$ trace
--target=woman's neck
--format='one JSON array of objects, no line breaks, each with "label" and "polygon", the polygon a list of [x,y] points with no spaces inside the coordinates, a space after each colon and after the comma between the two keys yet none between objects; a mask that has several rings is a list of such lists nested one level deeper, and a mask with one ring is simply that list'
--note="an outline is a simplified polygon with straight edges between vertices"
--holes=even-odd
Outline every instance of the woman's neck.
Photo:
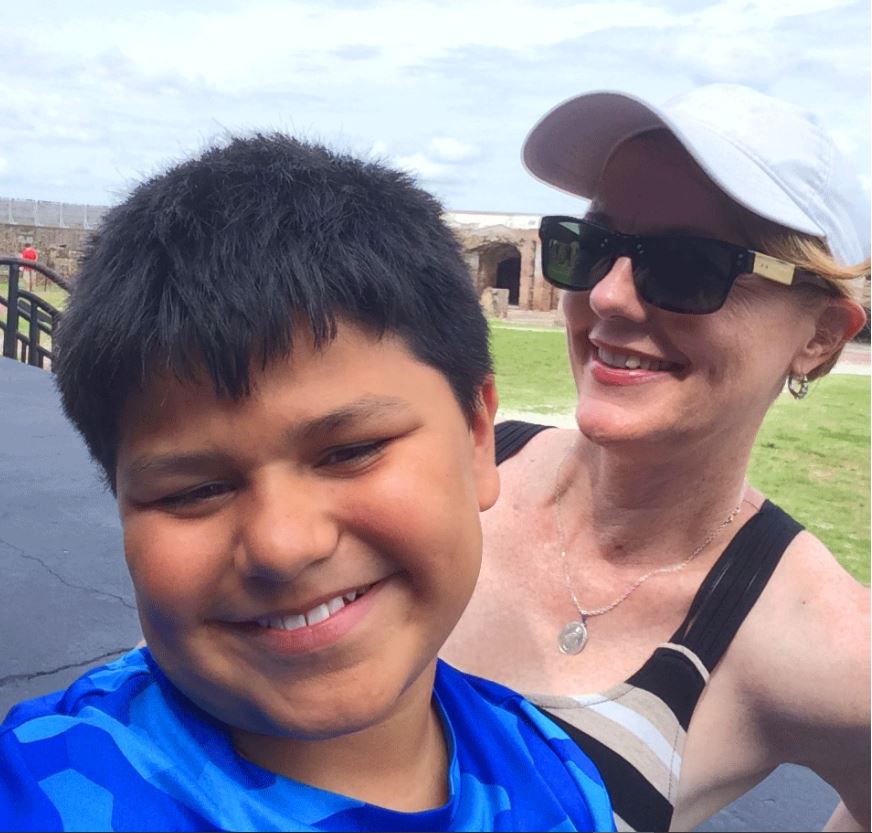
[{"label": "woman's neck", "polygon": [[696,446],[687,439],[676,445],[630,443],[606,446],[596,444],[579,434],[562,467],[561,476],[555,486],[555,500],[559,501],[567,536],[583,534],[593,537],[602,558],[617,561],[638,560],[646,564],[675,561],[675,552],[690,551],[730,515],[741,501],[745,490],[745,475],[753,438],[742,443],[713,443],[710,437]]}]

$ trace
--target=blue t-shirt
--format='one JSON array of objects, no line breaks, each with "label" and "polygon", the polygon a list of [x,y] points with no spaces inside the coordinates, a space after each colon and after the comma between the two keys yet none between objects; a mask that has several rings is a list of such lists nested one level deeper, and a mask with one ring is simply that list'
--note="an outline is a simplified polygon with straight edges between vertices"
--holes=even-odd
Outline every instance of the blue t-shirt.
[{"label": "blue t-shirt", "polygon": [[445,806],[413,814],[392,811],[306,785],[264,770],[242,758],[232,747],[226,727],[197,708],[169,682],[144,648],[85,674],[68,689],[14,706],[0,728],[0,830],[409,830],[614,830],[609,799],[595,766],[559,728],[517,694],[494,683],[466,675],[439,661],[433,693],[449,744],[449,798]]}]

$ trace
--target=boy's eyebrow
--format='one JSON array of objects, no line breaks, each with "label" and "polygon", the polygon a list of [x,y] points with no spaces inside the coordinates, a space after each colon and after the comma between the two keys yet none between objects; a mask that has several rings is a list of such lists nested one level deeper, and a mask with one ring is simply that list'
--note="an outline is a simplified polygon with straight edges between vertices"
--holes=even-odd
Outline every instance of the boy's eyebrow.
[{"label": "boy's eyebrow", "polygon": [[135,478],[140,475],[191,474],[196,474],[202,471],[205,466],[223,462],[229,459],[226,454],[216,451],[200,451],[202,452],[182,453],[144,454],[134,459],[125,467],[127,476]]},{"label": "boy's eyebrow", "polygon": [[[373,420],[408,406],[408,402],[401,398],[382,396],[365,396],[351,403],[290,428],[285,433],[286,443],[309,441],[342,429],[359,421]],[[229,462],[229,455],[221,451],[204,450],[193,452],[154,454],[144,454],[132,460],[126,467],[126,473],[130,477],[146,474],[153,475],[199,473],[205,466]]]},{"label": "boy's eyebrow", "polygon": [[290,442],[301,439],[308,440],[340,430],[358,421],[371,420],[394,413],[399,409],[408,407],[408,402],[401,398],[385,396],[364,396],[342,407],[313,419],[292,427],[286,433],[286,439]]}]

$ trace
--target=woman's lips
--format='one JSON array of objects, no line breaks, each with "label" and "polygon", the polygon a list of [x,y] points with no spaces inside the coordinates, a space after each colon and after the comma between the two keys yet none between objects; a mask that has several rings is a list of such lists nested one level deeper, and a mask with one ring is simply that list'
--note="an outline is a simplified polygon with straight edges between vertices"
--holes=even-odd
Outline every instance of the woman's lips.
[{"label": "woman's lips", "polygon": [[637,370],[639,369],[660,372],[678,369],[679,365],[672,362],[637,353],[625,353],[615,349],[602,347],[596,347],[596,357],[602,364],[615,369]]},{"label": "woman's lips", "polygon": [[596,346],[590,360],[590,373],[597,382],[607,385],[633,385],[664,378],[680,370],[682,366],[677,363],[637,353],[622,352],[614,348]]}]

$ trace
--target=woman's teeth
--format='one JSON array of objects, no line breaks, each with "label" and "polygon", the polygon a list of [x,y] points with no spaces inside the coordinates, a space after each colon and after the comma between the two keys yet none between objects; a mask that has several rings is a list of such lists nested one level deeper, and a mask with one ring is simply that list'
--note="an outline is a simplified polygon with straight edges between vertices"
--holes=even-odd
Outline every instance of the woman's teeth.
[{"label": "woman's teeth", "polygon": [[627,355],[598,348],[597,352],[597,356],[602,363],[608,366],[620,369],[639,369],[655,371],[659,371],[667,369],[671,363],[664,362],[635,355]]},{"label": "woman's teeth", "polygon": [[265,628],[288,630],[295,630],[300,628],[317,624],[327,619],[361,596],[370,588],[367,586],[333,598],[324,603],[320,604],[303,614],[293,614],[282,617],[264,617],[257,620],[258,625]]}]

